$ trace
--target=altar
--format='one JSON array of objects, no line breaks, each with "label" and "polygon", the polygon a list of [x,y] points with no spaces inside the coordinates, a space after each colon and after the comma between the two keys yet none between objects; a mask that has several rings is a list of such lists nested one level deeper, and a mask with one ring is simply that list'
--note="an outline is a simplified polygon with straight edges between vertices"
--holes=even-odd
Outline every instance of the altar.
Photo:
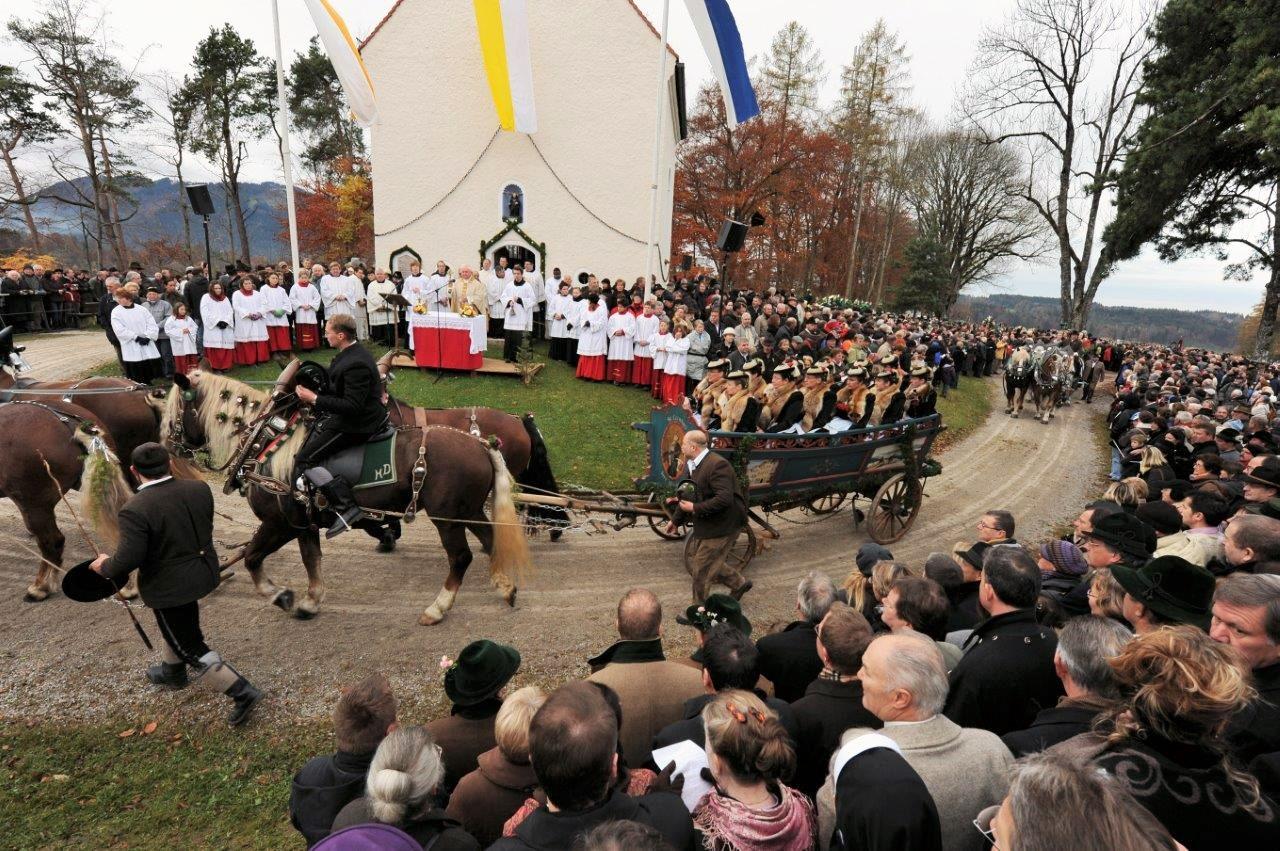
[{"label": "altar", "polygon": [[409,314],[410,348],[414,354],[414,362],[418,367],[439,368],[463,371],[475,371],[483,366],[487,343],[487,320],[486,316],[466,317],[450,312],[411,313]]}]

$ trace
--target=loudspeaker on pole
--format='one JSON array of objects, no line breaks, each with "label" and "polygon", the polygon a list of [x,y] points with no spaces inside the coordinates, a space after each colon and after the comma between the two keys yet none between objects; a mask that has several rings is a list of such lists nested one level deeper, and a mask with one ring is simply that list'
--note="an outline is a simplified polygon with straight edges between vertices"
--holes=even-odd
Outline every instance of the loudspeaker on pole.
[{"label": "loudspeaker on pole", "polygon": [[717,241],[717,247],[728,254],[742,251],[748,231],[748,225],[732,220],[728,220],[723,225]]},{"label": "loudspeaker on pole", "polygon": [[186,186],[187,195],[193,210],[196,214],[205,217],[213,216],[215,212],[211,195],[207,184],[193,184]]}]

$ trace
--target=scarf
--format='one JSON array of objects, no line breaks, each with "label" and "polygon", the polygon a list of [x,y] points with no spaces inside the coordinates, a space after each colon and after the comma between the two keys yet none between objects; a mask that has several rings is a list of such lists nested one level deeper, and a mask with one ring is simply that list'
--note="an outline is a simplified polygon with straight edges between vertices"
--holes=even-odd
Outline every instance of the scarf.
[{"label": "scarf", "polygon": [[803,427],[805,431],[811,430],[816,417],[820,414],[824,403],[824,397],[830,386],[824,382],[815,387],[802,390],[804,405]]},{"label": "scarf", "polygon": [[706,795],[695,809],[693,816],[694,827],[703,834],[705,847],[717,851],[731,851],[735,849],[751,849],[755,851],[808,851],[816,846],[816,821],[812,805],[807,798],[786,786],[780,784],[769,789],[780,799],[780,804],[765,810],[754,810],[717,790]]}]

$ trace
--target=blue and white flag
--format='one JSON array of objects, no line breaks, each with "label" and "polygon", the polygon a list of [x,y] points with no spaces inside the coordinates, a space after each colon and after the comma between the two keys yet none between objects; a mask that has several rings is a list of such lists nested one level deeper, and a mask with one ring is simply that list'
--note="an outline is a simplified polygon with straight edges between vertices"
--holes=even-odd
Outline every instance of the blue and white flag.
[{"label": "blue and white flag", "polygon": [[686,0],[686,4],[723,94],[728,126],[732,129],[761,113],[750,79],[741,38],[733,15],[726,0]]}]

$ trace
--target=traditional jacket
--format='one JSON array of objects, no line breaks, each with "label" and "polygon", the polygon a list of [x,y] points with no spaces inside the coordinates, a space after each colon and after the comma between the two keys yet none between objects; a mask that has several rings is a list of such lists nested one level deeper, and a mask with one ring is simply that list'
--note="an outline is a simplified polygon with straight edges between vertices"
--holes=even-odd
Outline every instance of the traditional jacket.
[{"label": "traditional jacket", "polygon": [[761,408],[760,402],[745,388],[727,399],[721,420],[720,427],[723,431],[738,432],[753,432],[757,429]]},{"label": "traditional jacket", "polygon": [[725,385],[724,378],[711,383],[708,378],[704,378],[695,388],[693,396],[700,406],[700,413],[705,419],[715,415],[717,407],[716,403]]},{"label": "traditional jacket", "polygon": [[870,419],[870,423],[874,425],[885,425],[894,423],[901,418],[905,405],[905,396],[901,391],[896,392],[875,394],[873,406]]},{"label": "traditional jacket", "polygon": [[771,432],[781,432],[801,422],[804,416],[804,394],[800,389],[794,388],[784,394],[778,394],[781,400],[781,407],[771,417],[771,421],[767,430]]},{"label": "traditional jacket", "polygon": [[837,393],[837,408],[850,420],[860,427],[865,425],[870,419],[874,402],[874,396],[868,387],[850,388],[846,386],[841,388]]},{"label": "traditional jacket", "polygon": [[834,416],[836,401],[836,393],[829,384],[824,383],[810,389],[802,389],[804,412],[802,420],[804,431],[808,432],[823,427]]}]

